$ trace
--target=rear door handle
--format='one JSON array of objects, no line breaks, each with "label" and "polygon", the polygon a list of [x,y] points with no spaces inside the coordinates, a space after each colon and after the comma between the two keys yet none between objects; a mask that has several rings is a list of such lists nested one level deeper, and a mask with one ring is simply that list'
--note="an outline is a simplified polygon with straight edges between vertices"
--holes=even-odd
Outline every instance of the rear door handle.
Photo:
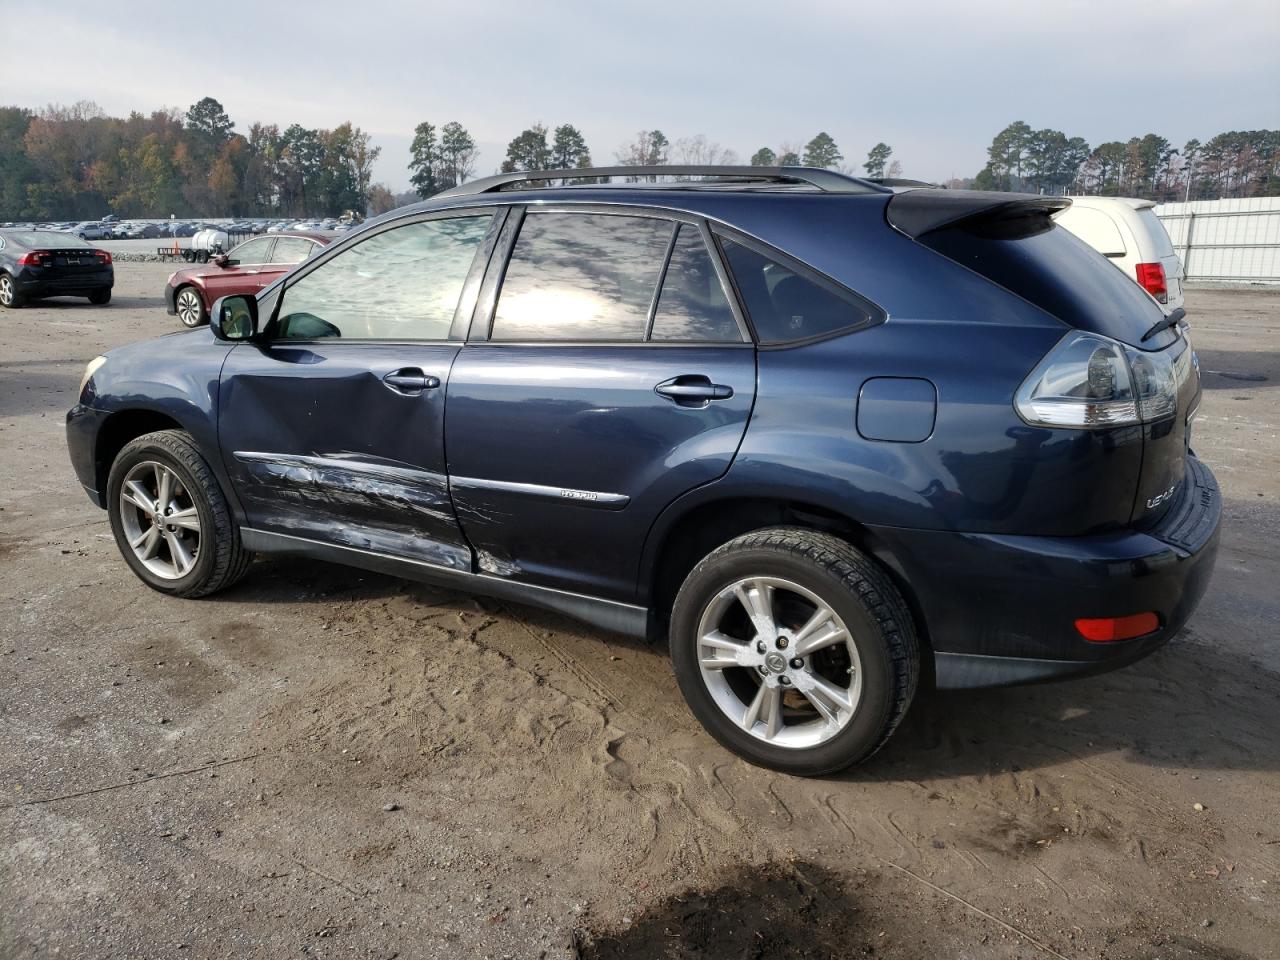
[{"label": "rear door handle", "polygon": [[659,383],[655,388],[655,392],[681,406],[698,408],[707,406],[710,401],[729,399],[735,394],[731,386],[712,383],[710,379],[703,375],[682,375]]},{"label": "rear door handle", "polygon": [[386,375],[382,378],[384,383],[393,391],[409,395],[416,395],[428,389],[433,389],[440,386],[439,378],[427,375],[419,368],[402,368]]}]

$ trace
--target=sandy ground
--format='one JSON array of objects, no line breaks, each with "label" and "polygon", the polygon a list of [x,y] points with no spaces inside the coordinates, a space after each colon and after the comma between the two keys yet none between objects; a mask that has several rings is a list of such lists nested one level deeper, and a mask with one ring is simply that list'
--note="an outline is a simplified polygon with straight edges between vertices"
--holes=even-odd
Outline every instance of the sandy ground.
[{"label": "sandy ground", "polygon": [[867,766],[836,778],[804,781],[756,770],[720,750],[689,717],[662,653],[546,613],[310,562],[261,562],[238,588],[208,601],[169,600],[143,587],[118,558],[103,515],[84,498],[67,463],[62,424],[85,362],[113,345],[177,329],[159,298],[168,267],[120,263],[115,302],[105,309],[70,300],[0,315],[0,957],[669,957],[1262,958],[1280,955],[1280,292],[1194,291],[1188,298],[1207,388],[1196,446],[1217,472],[1228,501],[1222,551],[1210,594],[1182,636],[1145,662],[1102,678],[1002,691],[922,696],[893,742]]}]

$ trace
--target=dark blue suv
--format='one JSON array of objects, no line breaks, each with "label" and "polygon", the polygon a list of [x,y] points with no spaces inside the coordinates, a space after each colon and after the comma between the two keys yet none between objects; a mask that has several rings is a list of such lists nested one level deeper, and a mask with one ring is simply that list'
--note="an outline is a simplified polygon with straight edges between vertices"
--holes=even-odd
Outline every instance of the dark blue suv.
[{"label": "dark blue suv", "polygon": [[978,687],[1082,674],[1134,661],[1176,634],[1203,594],[1215,559],[1221,504],[1214,478],[1188,448],[1201,385],[1184,323],[1051,219],[1067,199],[881,186],[810,168],[660,168],[526,172],[479,180],[369,223],[252,298],[227,297],[214,306],[211,327],[130,345],[92,362],[66,427],[74,468],[93,501],[106,509],[124,559],[147,585],[177,597],[210,594],[241,578],[255,552],[304,555],[553,608],[607,629],[668,641],[679,684],[694,714],[721,743],[755,763],[802,775],[831,771],[869,757],[902,719],[922,678],[943,687]]}]

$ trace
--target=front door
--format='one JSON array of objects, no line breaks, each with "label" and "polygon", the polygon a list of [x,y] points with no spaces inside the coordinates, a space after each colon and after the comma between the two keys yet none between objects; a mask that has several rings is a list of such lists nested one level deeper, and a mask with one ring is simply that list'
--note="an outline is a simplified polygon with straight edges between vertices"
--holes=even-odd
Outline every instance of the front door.
[{"label": "front door", "polygon": [[483,294],[481,303],[497,302],[491,315],[478,316],[471,340],[456,359],[450,380],[446,430],[450,480],[455,508],[483,573],[625,601],[633,601],[641,547],[657,513],[686,491],[717,478],[728,469],[747,423],[755,388],[755,352],[726,290],[725,277],[708,247],[705,226],[660,215],[622,215],[602,209],[545,207],[525,213],[499,290]]},{"label": "front door", "polygon": [[202,274],[210,305],[222,296],[237,294],[255,293],[264,286],[259,280],[261,271],[266,268],[275,241],[275,237],[263,236],[246,241],[234,248],[228,255],[234,263],[224,267],[212,265]]},{"label": "front door", "polygon": [[450,370],[461,344],[454,333],[455,313],[469,315],[483,261],[482,250],[493,216],[454,213],[390,226],[343,245],[288,281],[259,342],[239,345],[228,354],[219,386],[219,437],[223,458],[252,528],[408,558],[460,570],[471,570],[471,556],[451,508],[444,459],[444,403]]}]

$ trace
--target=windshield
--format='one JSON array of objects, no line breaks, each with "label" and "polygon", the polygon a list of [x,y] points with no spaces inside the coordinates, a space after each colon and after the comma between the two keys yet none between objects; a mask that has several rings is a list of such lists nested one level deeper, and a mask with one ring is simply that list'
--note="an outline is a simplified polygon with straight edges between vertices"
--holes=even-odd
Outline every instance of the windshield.
[{"label": "windshield", "polygon": [[47,231],[6,231],[4,235],[7,240],[22,246],[30,248],[88,248],[90,245],[73,234]]}]

